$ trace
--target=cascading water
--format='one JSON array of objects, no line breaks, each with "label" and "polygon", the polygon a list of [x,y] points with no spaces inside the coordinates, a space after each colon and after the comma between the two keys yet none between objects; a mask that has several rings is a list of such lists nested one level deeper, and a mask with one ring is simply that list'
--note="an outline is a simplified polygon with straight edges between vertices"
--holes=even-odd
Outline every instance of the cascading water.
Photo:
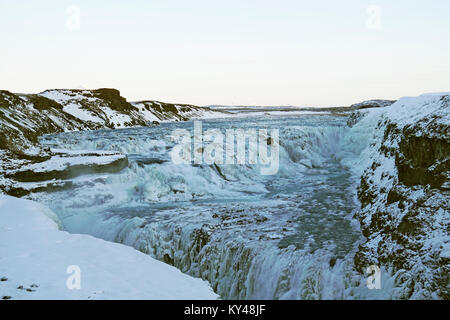
[{"label": "cascading water", "polygon": [[[29,196],[33,199],[45,203],[60,217],[67,231],[87,234],[128,245],[175,266],[185,273],[208,280],[216,292],[224,299],[330,299],[380,297],[393,297],[393,282],[386,272],[383,290],[375,292],[365,288],[365,276],[354,271],[352,259],[361,237],[357,224],[352,218],[352,211],[356,208],[355,195],[355,179],[348,167],[359,154],[367,139],[349,141],[345,118],[330,116],[303,116],[288,118],[243,119],[230,121],[218,120],[203,122],[204,129],[215,128],[223,130],[231,128],[278,128],[280,132],[279,172],[272,176],[262,176],[257,165],[203,164],[175,165],[169,155],[175,143],[168,138],[174,129],[181,128],[192,130],[192,122],[164,124],[158,127],[60,134],[41,138],[41,143],[50,147],[77,149],[119,151],[128,155],[130,165],[119,173],[83,176],[73,179],[73,188],[51,193],[36,193]],[[258,147],[249,143],[248,150]]]}]

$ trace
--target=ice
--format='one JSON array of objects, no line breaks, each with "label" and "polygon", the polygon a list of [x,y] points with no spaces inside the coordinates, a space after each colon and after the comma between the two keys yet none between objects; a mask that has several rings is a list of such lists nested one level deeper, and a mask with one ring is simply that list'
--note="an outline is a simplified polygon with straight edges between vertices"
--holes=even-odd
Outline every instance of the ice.
[{"label": "ice", "polygon": [[[115,131],[86,132],[81,134],[66,133],[42,138],[41,142],[50,147],[62,146],[76,153],[85,150],[106,150],[124,153],[130,160],[129,166],[117,174],[77,178],[73,180],[77,188],[49,194],[38,193],[29,197],[48,204],[58,214],[68,232],[89,234],[107,240],[125,244],[178,268],[184,273],[207,280],[222,298],[263,299],[323,299],[366,298],[374,295],[365,286],[365,277],[352,269],[354,253],[360,240],[358,224],[352,221],[351,214],[356,205],[353,198],[356,180],[345,165],[357,157],[368,140],[354,141],[347,148],[349,128],[345,125],[345,118],[308,116],[301,115],[293,118],[269,118],[263,121],[244,119],[233,122],[214,120],[204,122],[205,130],[210,127],[280,127],[280,170],[275,177],[260,176],[258,165],[174,165],[168,154],[174,144],[168,137],[174,128],[192,129],[192,123],[166,124],[156,127]],[[394,297],[395,291],[388,288],[376,297]],[[256,145],[250,144],[247,148],[256,150]]]}]

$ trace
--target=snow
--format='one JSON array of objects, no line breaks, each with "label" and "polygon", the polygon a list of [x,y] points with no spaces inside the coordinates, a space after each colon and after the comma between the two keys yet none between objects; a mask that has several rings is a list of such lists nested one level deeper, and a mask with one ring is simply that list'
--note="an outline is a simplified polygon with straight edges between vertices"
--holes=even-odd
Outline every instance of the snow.
[{"label": "snow", "polygon": [[[397,272],[407,272],[415,283],[413,292],[407,293],[405,297],[416,299],[438,299],[437,292],[444,294],[445,288],[438,285],[443,273],[438,265],[444,265],[450,249],[448,198],[446,192],[429,186],[417,184],[413,186],[404,185],[400,180],[396,161],[403,156],[401,152],[400,142],[407,143],[410,136],[439,140],[448,138],[448,127],[450,123],[448,104],[449,93],[438,93],[402,98],[387,108],[372,109],[365,112],[365,116],[348,131],[345,148],[349,150],[361,150],[360,155],[354,159],[347,157],[345,161],[357,178],[361,177],[368,183],[367,191],[376,196],[358,213],[363,227],[370,231],[367,241],[363,244],[366,249],[366,253],[372,260],[382,256],[395,255],[403,249],[401,241],[392,240],[388,230],[397,231],[405,216],[413,211],[417,222],[413,227],[421,229],[415,233],[403,233],[402,241],[406,241],[407,258],[405,269],[401,269]],[[392,190],[401,194],[403,207],[387,202],[388,193]],[[389,216],[381,227],[370,224],[378,212],[386,212]],[[417,251],[408,249],[410,242],[421,247]],[[437,156],[434,166],[438,165]],[[396,128],[390,132],[386,130]]]},{"label": "snow", "polygon": [[[360,148],[360,157],[348,158],[344,164],[351,168],[355,175],[360,177],[365,170],[376,160],[380,164],[380,170],[386,170],[395,175],[396,168],[394,163],[389,159],[379,152],[385,130],[383,121],[388,120],[395,123],[400,131],[409,124],[413,124],[421,120],[425,119],[430,115],[434,116],[429,118],[434,120],[437,116],[439,122],[446,125],[450,125],[450,114],[445,106],[438,103],[441,98],[446,95],[450,95],[450,93],[437,93],[433,94],[427,94],[416,97],[403,97],[387,108],[381,108],[369,109],[365,112],[365,116],[354,126],[349,130],[346,137],[346,141],[341,152]],[[375,184],[381,185],[382,181],[378,179]],[[426,128],[425,122],[423,127]]]},{"label": "snow", "polygon": [[108,120],[116,126],[119,127],[124,127],[126,122],[131,122],[132,120],[129,115],[128,115],[114,111],[108,107],[101,107],[101,109],[105,114]]},{"label": "snow", "polygon": [[139,112],[144,118],[147,122],[157,121],[160,122],[161,120],[150,111],[146,109],[145,108],[145,104],[144,104],[141,102],[133,102],[135,103],[130,103],[134,106],[139,109]]},{"label": "snow", "polygon": [[104,165],[111,164],[121,159],[125,159],[126,155],[116,154],[114,155],[108,155],[100,156],[96,155],[92,156],[82,156],[66,157],[57,155],[46,161],[41,162],[23,166],[18,171],[24,171],[28,170],[36,172],[63,171],[72,166],[81,165],[85,166],[94,165]]},{"label": "snow", "polygon": [[439,104],[438,102],[442,97],[450,95],[450,93],[436,93],[432,94],[427,94],[416,97],[405,97],[400,99],[389,108],[386,109],[386,117],[395,122],[402,127],[408,124],[412,124],[432,114],[441,117],[441,121],[447,125],[450,125],[450,115],[445,104]]},{"label": "snow", "polygon": [[[145,254],[124,245],[109,242],[85,235],[71,234],[60,230],[61,224],[55,214],[45,206],[31,201],[0,195],[0,278],[8,279],[0,282],[0,297],[9,296],[13,299],[218,299],[216,295],[205,281],[187,276],[175,268],[158,261]],[[75,274],[67,272],[69,266],[78,266],[80,270],[80,289],[69,289],[67,285],[68,278]]]},{"label": "snow", "polygon": [[63,111],[83,121],[91,121],[97,123],[102,123],[105,121],[94,114],[90,111],[82,108],[80,101],[84,100],[88,100],[90,102],[95,102],[100,99],[97,99],[90,97],[89,98],[78,93],[68,90],[48,90],[43,92],[39,95],[55,101],[63,105]]},{"label": "snow", "polygon": [[[104,124],[106,118],[111,123],[118,127],[124,127],[126,123],[133,121],[130,116],[113,110],[109,107],[105,105],[101,99],[89,96],[91,92],[87,90],[77,92],[69,90],[47,90],[40,94],[40,95],[57,102],[63,105],[63,111],[83,121],[91,121],[97,123]],[[82,105],[83,101],[92,106],[90,107],[97,106],[94,110],[98,111],[100,115],[104,113],[104,119]]]},{"label": "snow", "polygon": [[47,90],[41,93],[40,94],[40,95],[49,99],[59,102],[59,103],[64,102],[68,102],[68,101],[82,98],[82,96],[76,93],[72,93],[69,95],[68,93],[71,91],[67,90]]},{"label": "snow", "polygon": [[[228,114],[220,111],[216,111],[201,107],[190,106],[174,105],[177,111],[175,112],[170,111],[166,113],[162,113],[151,111],[146,109],[146,104],[153,105],[151,104],[156,104],[161,107],[163,105],[157,101],[147,101],[145,102],[132,102],[131,104],[139,110],[139,114],[148,122],[156,121],[161,122],[170,122],[177,121],[181,118],[187,118],[191,120],[196,119],[215,119],[222,118],[223,116]],[[187,108],[189,111],[183,111],[183,108]]]},{"label": "snow", "polygon": [[105,121],[104,120],[92,114],[90,111],[82,109],[80,105],[75,103],[69,103],[63,107],[63,111],[81,120],[86,121],[92,121],[98,123],[102,123]]}]

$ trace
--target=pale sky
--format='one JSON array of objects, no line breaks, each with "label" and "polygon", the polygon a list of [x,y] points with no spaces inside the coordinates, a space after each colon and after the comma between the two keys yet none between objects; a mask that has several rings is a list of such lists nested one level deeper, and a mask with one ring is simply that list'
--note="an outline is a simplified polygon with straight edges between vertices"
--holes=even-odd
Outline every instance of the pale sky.
[{"label": "pale sky", "polygon": [[129,101],[151,99],[177,103],[243,105],[345,105],[373,98],[395,99],[402,96],[450,90],[450,0],[397,0],[393,1],[321,0],[226,0],[160,0],[48,1],[0,0],[0,88],[14,92],[35,93],[51,88],[91,88],[110,87],[117,88]]}]

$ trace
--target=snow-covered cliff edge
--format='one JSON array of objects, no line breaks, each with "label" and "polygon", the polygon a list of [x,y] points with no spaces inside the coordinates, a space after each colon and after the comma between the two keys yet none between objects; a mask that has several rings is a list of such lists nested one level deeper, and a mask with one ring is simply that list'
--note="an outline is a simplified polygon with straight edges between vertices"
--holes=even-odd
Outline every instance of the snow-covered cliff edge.
[{"label": "snow-covered cliff edge", "polygon": [[356,217],[360,222],[362,231],[367,240],[360,246],[355,258],[355,266],[362,271],[369,265],[391,266],[396,272],[397,280],[405,289],[401,298],[434,298],[449,299],[450,243],[449,229],[450,225],[449,171],[450,167],[450,94],[443,93],[403,98],[387,108],[370,110],[352,129],[350,133],[355,135],[364,128],[369,128],[372,136],[368,146],[362,153],[355,170],[362,174],[357,196],[361,203],[361,210],[357,212]]}]

